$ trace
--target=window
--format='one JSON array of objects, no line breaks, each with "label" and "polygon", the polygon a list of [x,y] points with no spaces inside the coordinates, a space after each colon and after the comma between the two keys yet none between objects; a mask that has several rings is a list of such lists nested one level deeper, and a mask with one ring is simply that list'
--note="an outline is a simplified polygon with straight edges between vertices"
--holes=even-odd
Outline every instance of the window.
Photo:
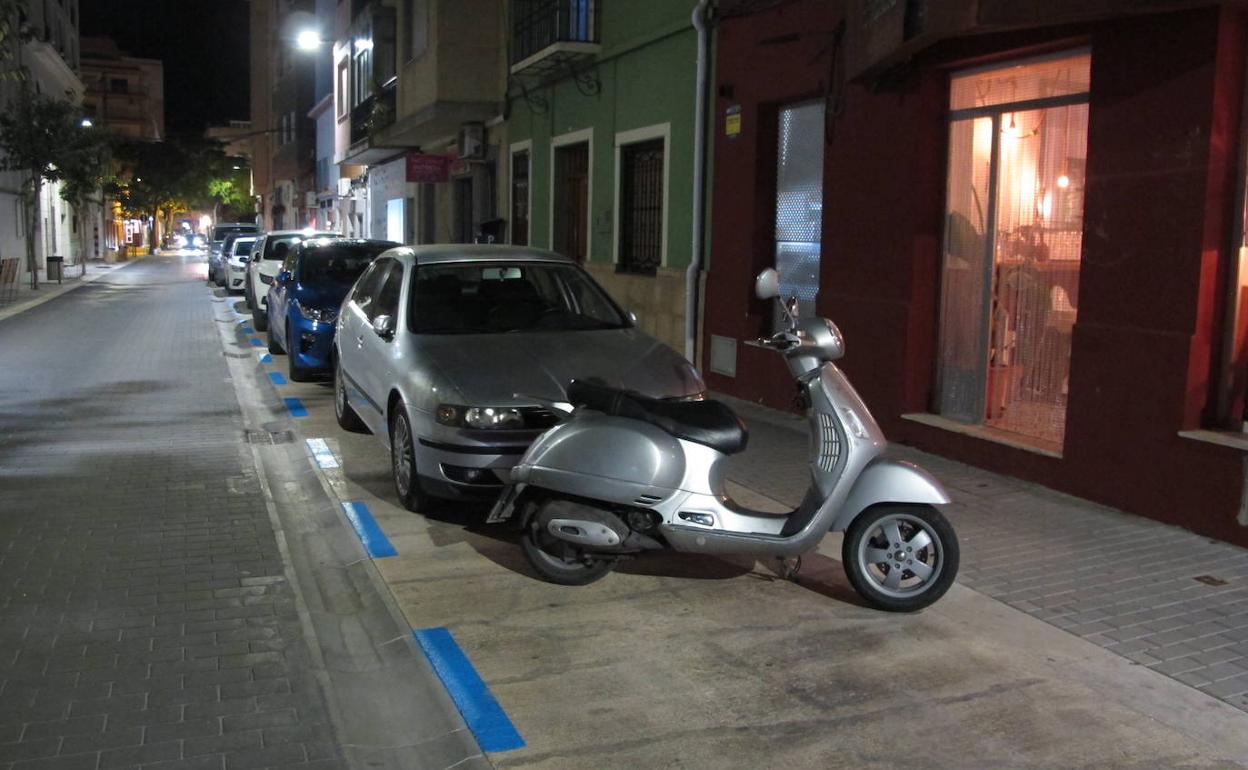
[{"label": "window", "polygon": [[[820,279],[824,165],[823,160],[825,111],[822,102],[784,107],[779,112],[776,178],[775,265],[779,275],[781,296],[786,299],[796,295],[803,316],[814,314]],[[781,329],[781,314],[777,308],[773,328]]]},{"label": "window", "polygon": [[400,263],[392,259],[387,259],[384,272],[378,272],[378,281],[374,300],[364,312],[371,323],[381,316],[387,315],[394,319],[397,312],[402,285],[403,268]]},{"label": "window", "polygon": [[529,201],[530,154],[528,149],[512,154],[511,185],[512,244],[530,246],[529,231]]},{"label": "window", "polygon": [[344,57],[338,64],[337,69],[337,92],[336,96],[337,110],[337,116],[340,120],[345,119],[349,115],[350,107],[350,95],[349,88],[350,82],[348,78],[349,63],[349,59]]},{"label": "window", "polygon": [[404,9],[407,28],[404,49],[405,59],[410,60],[416,58],[424,54],[428,45],[428,0],[404,0]]},{"label": "window", "polygon": [[1077,315],[1087,134],[1090,54],[1067,54],[957,74],[951,78],[949,149],[942,286],[937,408],[946,417],[1007,432],[1044,449],[1060,450],[1064,438],[1071,332]]},{"label": "window", "polygon": [[661,138],[625,145],[620,151],[619,251],[618,270],[622,272],[653,275],[662,262],[663,246],[665,140]]}]

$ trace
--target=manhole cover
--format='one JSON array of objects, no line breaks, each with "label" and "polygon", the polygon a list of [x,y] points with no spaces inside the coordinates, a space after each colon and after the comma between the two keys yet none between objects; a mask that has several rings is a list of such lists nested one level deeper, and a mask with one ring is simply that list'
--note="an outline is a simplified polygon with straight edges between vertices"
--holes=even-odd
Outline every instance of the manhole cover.
[{"label": "manhole cover", "polygon": [[283,431],[270,431],[249,429],[244,431],[246,443],[268,445],[293,443],[294,439],[293,433],[289,430]]}]

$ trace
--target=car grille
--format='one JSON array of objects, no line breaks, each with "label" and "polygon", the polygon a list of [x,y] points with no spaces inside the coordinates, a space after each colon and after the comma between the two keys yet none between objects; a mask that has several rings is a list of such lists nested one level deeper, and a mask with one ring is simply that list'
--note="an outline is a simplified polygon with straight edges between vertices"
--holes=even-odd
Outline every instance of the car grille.
[{"label": "car grille", "polygon": [[524,419],[525,429],[545,430],[551,428],[559,422],[559,416],[550,410],[543,407],[523,407],[519,409]]}]

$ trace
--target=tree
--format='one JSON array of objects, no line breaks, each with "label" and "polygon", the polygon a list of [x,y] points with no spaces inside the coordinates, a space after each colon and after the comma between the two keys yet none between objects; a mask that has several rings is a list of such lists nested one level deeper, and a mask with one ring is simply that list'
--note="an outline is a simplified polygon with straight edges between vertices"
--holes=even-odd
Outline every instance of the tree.
[{"label": "tree", "polygon": [[27,262],[33,289],[38,286],[35,234],[37,228],[38,198],[43,179],[52,182],[64,178],[61,163],[65,161],[65,148],[77,144],[81,118],[78,108],[71,103],[36,94],[28,87],[22,87],[7,112],[0,116],[0,150],[5,155],[0,160],[0,169],[24,172],[20,190],[27,236],[26,241]]},{"label": "tree", "polygon": [[0,0],[0,80],[15,80],[24,76],[20,54],[22,38],[21,20],[28,9],[28,0]]},{"label": "tree", "polygon": [[226,163],[209,182],[208,187],[209,195],[213,202],[213,223],[220,221],[241,221],[245,217],[249,218],[253,216],[249,172],[236,161],[240,159],[225,158]]},{"label": "tree", "polygon": [[[63,150],[58,166],[62,175],[61,198],[73,205],[79,233],[81,233],[85,244],[86,226],[84,215],[90,204],[105,205],[100,191],[112,179],[112,146],[111,135],[103,129],[80,124],[71,141]],[[84,253],[82,262],[84,271],[86,254]]]}]

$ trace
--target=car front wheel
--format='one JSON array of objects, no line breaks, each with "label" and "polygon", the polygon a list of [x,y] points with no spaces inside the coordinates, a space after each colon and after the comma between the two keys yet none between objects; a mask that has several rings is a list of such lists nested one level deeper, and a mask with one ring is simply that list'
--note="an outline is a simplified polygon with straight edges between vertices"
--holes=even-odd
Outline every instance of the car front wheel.
[{"label": "car front wheel", "polygon": [[400,402],[396,406],[390,422],[392,472],[396,493],[403,506],[410,511],[417,512],[428,511],[433,500],[422,490],[417,471],[414,452],[415,440],[405,406]]},{"label": "car front wheel", "polygon": [[360,433],[365,431],[366,427],[348,401],[345,380],[341,365],[335,358],[333,383],[334,387],[336,421],[340,427],[349,432]]}]

